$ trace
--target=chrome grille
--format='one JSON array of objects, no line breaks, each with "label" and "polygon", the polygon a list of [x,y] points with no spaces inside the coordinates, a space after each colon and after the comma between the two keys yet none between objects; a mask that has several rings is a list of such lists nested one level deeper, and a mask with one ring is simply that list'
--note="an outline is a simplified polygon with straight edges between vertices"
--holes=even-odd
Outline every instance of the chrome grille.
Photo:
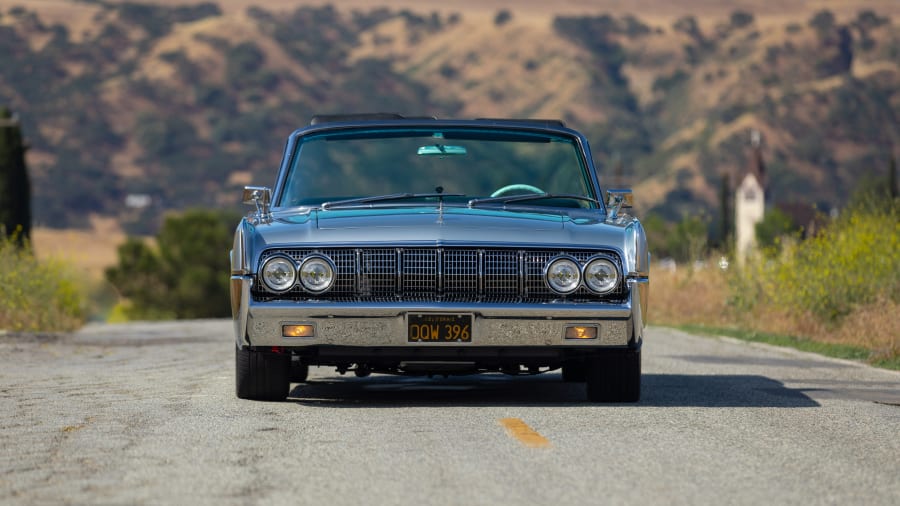
[{"label": "chrome grille", "polygon": [[342,292],[343,293],[355,291],[355,275],[356,271],[355,266],[355,260],[356,256],[354,251],[350,250],[336,250],[329,255],[335,264],[337,271],[337,278],[333,290]]},{"label": "chrome grille", "polygon": [[298,262],[312,253],[324,254],[332,259],[337,269],[337,278],[333,287],[328,293],[316,296],[306,293],[299,286],[284,294],[276,295],[266,292],[259,282],[254,284],[253,295],[258,300],[284,299],[303,300],[315,299],[352,302],[429,301],[504,303],[524,302],[529,303],[565,299],[569,301],[621,302],[627,291],[624,283],[611,293],[599,296],[582,287],[574,293],[564,297],[554,293],[545,284],[543,274],[544,267],[551,258],[563,254],[569,255],[583,262],[596,255],[606,256],[622,269],[618,255],[610,251],[598,250],[543,250],[523,249],[417,248],[340,248],[274,249],[263,253],[260,264],[269,256],[276,253],[287,254]]},{"label": "chrome grille", "polygon": [[[359,283],[360,287],[358,292],[362,298],[381,298],[393,296],[396,292],[398,272],[398,265],[396,251],[391,249],[366,249],[359,251],[360,263]],[[334,292],[343,294],[346,292]]]},{"label": "chrome grille", "polygon": [[438,264],[437,257],[440,251],[436,249],[402,249],[400,256],[402,263],[401,269],[402,275],[402,283],[398,292],[401,297],[416,297],[438,291]]},{"label": "chrome grille", "polygon": [[[451,300],[470,300],[472,296],[476,296],[480,293],[479,282],[479,252],[475,250],[443,250],[443,286],[445,294],[455,294],[450,296]],[[465,294],[468,294],[468,299]]]},{"label": "chrome grille", "polygon": [[484,257],[484,292],[490,294],[502,297],[511,297],[519,294],[519,251],[500,251],[486,251]]}]

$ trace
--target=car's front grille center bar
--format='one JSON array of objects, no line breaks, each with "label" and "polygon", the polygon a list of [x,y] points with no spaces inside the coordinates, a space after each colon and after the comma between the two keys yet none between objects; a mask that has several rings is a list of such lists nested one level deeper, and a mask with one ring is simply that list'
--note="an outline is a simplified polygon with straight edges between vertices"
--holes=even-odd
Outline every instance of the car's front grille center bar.
[{"label": "car's front grille center bar", "polygon": [[604,295],[597,295],[582,287],[565,298],[549,290],[544,280],[544,266],[555,256],[565,254],[584,262],[596,255],[607,257],[622,268],[617,256],[611,251],[588,250],[547,250],[401,247],[403,248],[346,248],[278,249],[266,251],[262,256],[262,260],[275,253],[286,254],[299,262],[309,254],[318,253],[330,257],[336,266],[336,279],[331,291],[321,295],[311,295],[298,286],[285,294],[277,295],[266,292],[262,283],[256,283],[253,294],[258,299],[328,300],[366,302],[414,301],[499,302],[539,302],[559,299],[616,302],[623,300],[627,290],[625,283],[621,283],[619,289]]},{"label": "car's front grille center bar", "polygon": [[527,286],[525,282],[525,251],[519,251],[518,254],[519,287],[518,291],[526,297],[527,297]]},{"label": "car's front grille center bar", "polygon": [[362,278],[362,249],[355,249],[355,258],[354,281],[354,291],[358,294],[363,293]]},{"label": "car's front grille center bar", "polygon": [[478,295],[479,299],[483,296],[485,291],[484,286],[484,262],[485,250],[478,250],[477,253],[478,285]]},{"label": "car's front grille center bar", "polygon": [[439,248],[435,251],[436,277],[437,275],[436,284],[436,288],[438,296],[441,297],[443,294],[443,264],[442,262],[443,250]]}]

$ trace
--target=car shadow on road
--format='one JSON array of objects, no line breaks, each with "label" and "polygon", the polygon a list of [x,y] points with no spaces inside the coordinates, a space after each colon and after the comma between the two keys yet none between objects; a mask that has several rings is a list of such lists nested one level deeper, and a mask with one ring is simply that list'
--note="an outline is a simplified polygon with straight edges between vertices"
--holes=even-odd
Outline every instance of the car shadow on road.
[{"label": "car shadow on road", "polygon": [[[366,378],[342,376],[313,378],[307,383],[294,385],[288,400],[309,407],[384,408],[418,406],[531,406],[582,407],[588,404],[585,399],[585,385],[576,383],[565,383],[557,372],[542,375],[513,377],[497,374],[443,378],[434,378],[376,375]],[[642,378],[642,398],[638,403],[621,405],[641,407],[752,407],[802,408],[817,407],[821,405],[800,390],[788,388],[780,382],[760,375],[708,375],[644,374]]]}]

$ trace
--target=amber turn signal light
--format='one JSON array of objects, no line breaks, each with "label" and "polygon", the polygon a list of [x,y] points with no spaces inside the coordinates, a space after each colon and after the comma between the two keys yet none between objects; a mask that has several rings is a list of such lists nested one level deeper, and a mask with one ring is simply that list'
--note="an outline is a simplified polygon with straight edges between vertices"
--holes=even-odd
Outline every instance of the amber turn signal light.
[{"label": "amber turn signal light", "polygon": [[315,326],[310,324],[300,324],[298,325],[283,325],[283,337],[297,338],[298,337],[315,337]]},{"label": "amber turn signal light", "polygon": [[597,327],[591,326],[566,326],[565,339],[597,339],[598,331]]}]

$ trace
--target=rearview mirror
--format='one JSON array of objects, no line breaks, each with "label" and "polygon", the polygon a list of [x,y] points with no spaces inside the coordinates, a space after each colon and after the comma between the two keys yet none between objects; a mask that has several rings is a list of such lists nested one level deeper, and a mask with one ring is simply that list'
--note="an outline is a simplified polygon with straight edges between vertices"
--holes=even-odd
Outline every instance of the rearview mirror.
[{"label": "rearview mirror", "polygon": [[420,146],[417,151],[417,155],[434,156],[459,155],[466,155],[467,151],[465,147],[461,146],[436,144],[432,145]]}]

